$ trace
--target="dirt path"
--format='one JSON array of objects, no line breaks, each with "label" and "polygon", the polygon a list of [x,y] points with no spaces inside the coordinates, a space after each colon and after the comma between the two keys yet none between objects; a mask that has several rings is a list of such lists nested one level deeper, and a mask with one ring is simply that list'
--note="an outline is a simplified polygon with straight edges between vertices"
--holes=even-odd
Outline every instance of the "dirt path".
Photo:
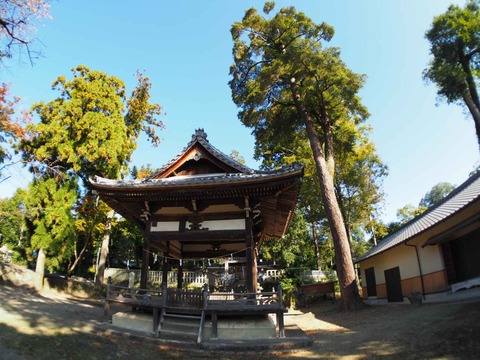
[{"label": "dirt path", "polygon": [[[470,302],[416,306],[404,305],[372,306],[363,311],[355,313],[338,313],[331,303],[324,303],[308,308],[286,314],[286,323],[295,323],[311,336],[314,342],[310,348],[273,354],[239,354],[221,353],[221,359],[239,359],[243,358],[258,359],[370,359],[374,358],[405,359],[477,359],[480,352],[480,299]],[[101,301],[83,300],[57,294],[41,294],[13,287],[0,285],[0,359],[122,359],[126,358],[145,359],[218,359],[220,355],[195,350],[193,345],[187,349],[181,346],[172,346],[164,342],[147,337],[141,338],[110,331],[108,327],[102,324],[103,310]]]}]

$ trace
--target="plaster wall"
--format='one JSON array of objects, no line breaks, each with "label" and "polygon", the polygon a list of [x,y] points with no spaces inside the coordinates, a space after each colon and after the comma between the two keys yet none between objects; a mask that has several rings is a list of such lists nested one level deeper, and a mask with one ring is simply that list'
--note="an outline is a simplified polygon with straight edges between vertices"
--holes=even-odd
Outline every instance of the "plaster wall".
[{"label": "plaster wall", "polygon": [[[414,247],[401,244],[384,252],[370,258],[360,263],[361,275],[363,280],[363,284],[366,284],[365,269],[372,267],[374,268],[376,284],[385,284],[384,270],[399,267],[402,280],[420,276],[419,267],[416,252]],[[424,248],[417,244],[417,246],[423,276],[443,270],[444,268],[443,262],[439,247],[437,245]],[[416,243],[412,241],[411,244],[413,245]]]},{"label": "plaster wall", "polygon": [[[202,228],[212,230],[242,230],[246,228],[245,219],[241,219],[217,220],[209,220],[201,222]],[[151,226],[151,231],[179,231],[179,221],[160,221]],[[193,224],[187,221],[185,225],[187,229]]]}]

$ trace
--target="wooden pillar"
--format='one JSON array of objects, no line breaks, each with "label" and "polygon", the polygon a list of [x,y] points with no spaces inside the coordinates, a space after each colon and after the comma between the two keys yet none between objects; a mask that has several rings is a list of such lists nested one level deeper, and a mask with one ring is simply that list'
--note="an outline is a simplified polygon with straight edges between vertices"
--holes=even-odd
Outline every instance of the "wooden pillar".
[{"label": "wooden pillar", "polygon": [[182,259],[180,259],[179,262],[179,264],[177,272],[177,289],[182,289],[183,285],[183,266]]},{"label": "wooden pillar", "polygon": [[217,339],[218,337],[218,323],[217,314],[216,312],[212,312],[211,316],[212,326],[212,336],[210,336],[214,339]]},{"label": "wooden pillar", "polygon": [[163,254],[164,258],[163,256],[162,274],[162,285],[167,285],[168,281],[168,274],[169,268],[168,259],[167,255],[169,254],[166,252],[165,252]]},{"label": "wooden pillar", "polygon": [[283,295],[283,292],[282,287],[280,282],[278,285],[277,299],[278,297],[278,304],[281,310],[276,313],[277,322],[279,330],[279,337],[284,339],[285,335],[284,320],[283,303],[282,299]]},{"label": "wooden pillar", "polygon": [[146,223],[146,227],[144,233],[144,238],[142,258],[142,266],[141,271],[140,288],[142,289],[146,289],[147,287],[148,278],[148,274],[150,255],[150,237],[151,225],[151,221],[147,221]]},{"label": "wooden pillar", "polygon": [[253,235],[253,221],[247,211],[246,226],[246,278],[247,292],[251,293],[255,293],[257,290],[257,271],[256,266],[255,247],[255,243]]}]

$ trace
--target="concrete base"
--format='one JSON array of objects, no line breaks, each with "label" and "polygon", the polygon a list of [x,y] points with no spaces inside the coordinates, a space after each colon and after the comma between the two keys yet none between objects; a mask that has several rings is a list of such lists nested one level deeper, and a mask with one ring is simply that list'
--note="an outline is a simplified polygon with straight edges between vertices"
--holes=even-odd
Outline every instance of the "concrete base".
[{"label": "concrete base", "polygon": [[[245,318],[237,317],[218,317],[218,340],[248,340],[275,339],[277,335],[276,330],[276,326],[271,316],[266,318],[262,317],[249,317]],[[153,319],[152,315],[139,312],[127,311],[129,312],[118,312],[112,315],[112,325],[117,327],[140,332],[153,334]],[[212,335],[212,325],[210,319],[207,318],[204,326],[202,340],[210,340]],[[196,322],[197,329],[198,331],[198,322]],[[175,326],[169,325],[170,328]]]},{"label": "concrete base", "polygon": [[[218,340],[248,340],[271,339],[275,339],[277,335],[276,332],[276,326],[270,317],[266,318],[258,317],[240,318],[242,317],[228,318],[224,318],[218,317]],[[206,340],[211,338],[212,332],[212,325],[210,321],[207,321],[204,327],[204,334],[203,339]]]},{"label": "concrete base", "polygon": [[129,311],[127,312],[119,312],[115,313],[112,317],[112,325],[122,328],[142,332],[153,333],[153,316],[150,314],[146,314]]}]

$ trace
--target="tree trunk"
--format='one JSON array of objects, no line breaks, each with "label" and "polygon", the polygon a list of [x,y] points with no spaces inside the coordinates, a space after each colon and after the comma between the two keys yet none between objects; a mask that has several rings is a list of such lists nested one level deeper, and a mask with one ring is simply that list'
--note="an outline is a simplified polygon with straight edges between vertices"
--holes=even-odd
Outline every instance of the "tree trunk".
[{"label": "tree trunk", "polygon": [[344,203],[344,199],[341,192],[340,186],[337,181],[336,183],[334,180],[334,188],[336,192],[337,196],[337,202],[339,206],[340,211],[342,215],[343,220],[345,227],[347,238],[348,239],[350,248],[352,249],[352,238],[349,223],[349,218],[346,211]]},{"label": "tree trunk", "polygon": [[69,278],[79,263],[82,257],[85,252],[87,247],[90,242],[91,233],[90,235],[89,233],[82,249],[78,255],[76,251],[75,252],[74,257],[75,259],[73,263],[67,269],[67,278]]},{"label": "tree trunk", "polygon": [[[75,252],[74,254],[75,258],[74,263],[70,266],[68,267],[67,272],[67,278],[70,277],[70,276],[77,266],[82,258],[92,238],[92,234],[95,226],[95,222],[97,217],[97,211],[95,211],[89,230],[87,234],[86,239],[81,251],[80,250],[80,254],[77,254],[77,250],[75,245]],[[98,202],[98,197],[97,199],[97,204]],[[78,240],[78,235],[77,238]]]},{"label": "tree trunk", "polygon": [[475,128],[477,137],[477,141],[480,148],[480,110],[475,104],[469,93],[465,91],[463,95],[463,97],[464,101],[468,108],[473,118],[475,124]]},{"label": "tree trunk", "polygon": [[36,268],[35,273],[37,274],[37,278],[35,286],[38,291],[39,291],[43,290],[44,278],[45,258],[45,254],[43,250],[43,248],[40,248],[37,255]]},{"label": "tree trunk", "polygon": [[329,172],[320,141],[316,132],[311,118],[302,107],[299,97],[293,85],[292,91],[295,104],[298,112],[305,124],[307,133],[314,157],[319,178],[323,202],[330,228],[334,244],[337,272],[341,294],[341,302],[340,309],[346,311],[353,311],[364,307],[364,303],[361,300],[356,282],[355,270],[353,264],[349,243],[344,223],[335,193],[333,179]]},{"label": "tree trunk", "polygon": [[106,262],[109,250],[109,245],[111,229],[112,222],[114,214],[114,210],[110,210],[107,214],[104,232],[103,236],[101,249],[98,267],[97,271],[97,275],[95,284],[95,288],[99,290],[103,289],[104,278],[104,274],[106,266]]},{"label": "tree trunk", "polygon": [[320,185],[324,204],[334,243],[336,264],[342,300],[341,307],[342,310],[356,310],[363,304],[360,298],[357,287],[355,272],[351,255],[351,252],[347,235],[339,207],[336,198],[333,186],[333,182],[328,170],[325,160],[318,151],[320,149],[320,144],[315,134],[310,131],[309,136],[312,148],[318,148],[314,152],[317,169],[320,179]]},{"label": "tree trunk", "polygon": [[470,96],[477,110],[480,110],[480,102],[477,89],[477,85],[473,76],[470,62],[472,57],[467,57],[464,52],[466,45],[461,40],[458,44],[458,53],[460,61],[461,66],[465,74],[465,78]]}]

